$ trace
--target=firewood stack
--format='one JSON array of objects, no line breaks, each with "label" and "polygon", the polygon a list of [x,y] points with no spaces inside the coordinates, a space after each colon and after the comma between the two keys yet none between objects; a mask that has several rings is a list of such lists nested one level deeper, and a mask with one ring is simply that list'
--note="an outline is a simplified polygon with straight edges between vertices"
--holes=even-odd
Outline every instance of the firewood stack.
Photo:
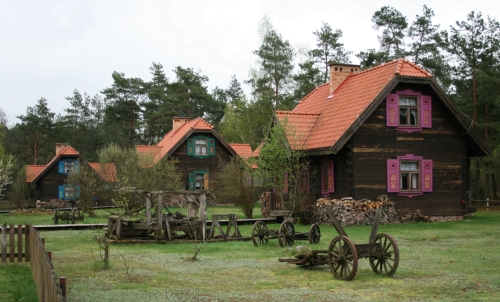
[{"label": "firewood stack", "polygon": [[399,218],[393,204],[386,195],[382,195],[373,200],[366,199],[356,200],[350,198],[334,199],[332,200],[324,198],[318,199],[316,204],[312,206],[312,222],[317,222],[322,224],[333,225],[327,214],[327,209],[331,209],[335,217],[340,223],[342,226],[351,225],[369,225],[373,224],[375,213],[377,208],[382,207],[382,214],[380,223],[383,224],[399,222]]}]

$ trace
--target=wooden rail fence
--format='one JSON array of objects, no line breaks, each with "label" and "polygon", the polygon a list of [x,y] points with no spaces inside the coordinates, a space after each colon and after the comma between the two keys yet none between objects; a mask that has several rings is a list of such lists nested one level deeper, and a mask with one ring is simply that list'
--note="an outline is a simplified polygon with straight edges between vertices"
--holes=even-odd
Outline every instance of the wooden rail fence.
[{"label": "wooden rail fence", "polygon": [[8,259],[11,262],[24,262],[30,262],[33,276],[37,291],[38,298],[40,302],[59,301],[63,302],[66,301],[66,279],[64,276],[57,279],[52,261],[52,253],[46,251],[44,238],[41,239],[37,230],[31,225],[23,225],[21,224],[17,226],[4,224],[1,228],[1,262],[6,263]]}]

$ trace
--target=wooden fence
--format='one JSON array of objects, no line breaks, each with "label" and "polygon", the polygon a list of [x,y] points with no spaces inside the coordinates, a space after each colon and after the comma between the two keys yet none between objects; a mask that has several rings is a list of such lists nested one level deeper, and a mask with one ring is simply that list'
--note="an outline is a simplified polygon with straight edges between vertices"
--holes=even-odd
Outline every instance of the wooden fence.
[{"label": "wooden fence", "polygon": [[66,301],[66,278],[64,277],[57,279],[52,262],[52,252],[46,252],[44,238],[40,239],[38,231],[33,226],[29,225],[22,226],[22,223],[18,226],[4,224],[1,228],[1,262],[6,263],[7,259],[11,262],[24,262],[30,262],[33,276],[37,291],[39,301],[43,302],[56,301]]}]

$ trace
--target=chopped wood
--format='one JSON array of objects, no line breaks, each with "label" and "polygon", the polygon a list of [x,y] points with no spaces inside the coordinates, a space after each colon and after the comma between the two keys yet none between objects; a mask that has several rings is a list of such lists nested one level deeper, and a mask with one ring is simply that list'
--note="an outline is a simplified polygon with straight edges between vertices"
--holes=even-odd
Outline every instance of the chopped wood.
[{"label": "chopped wood", "polygon": [[350,225],[369,225],[373,224],[376,209],[380,207],[382,208],[382,214],[380,223],[385,224],[399,222],[400,220],[393,204],[386,195],[382,195],[373,200],[365,199],[355,200],[350,197],[346,197],[339,200],[337,199],[333,199],[321,198],[317,200],[316,204],[312,206],[312,222],[323,223],[321,224],[333,225],[326,212],[330,208],[335,217],[343,226]]}]

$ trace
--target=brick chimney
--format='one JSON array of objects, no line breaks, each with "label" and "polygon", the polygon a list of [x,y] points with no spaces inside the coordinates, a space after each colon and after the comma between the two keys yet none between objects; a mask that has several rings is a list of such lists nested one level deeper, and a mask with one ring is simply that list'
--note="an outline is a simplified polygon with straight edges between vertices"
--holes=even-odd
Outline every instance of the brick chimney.
[{"label": "brick chimney", "polygon": [[345,64],[339,63],[333,63],[331,64],[330,65],[330,94],[331,96],[334,92],[351,73],[358,73],[360,70],[360,65]]},{"label": "brick chimney", "polygon": [[63,149],[70,146],[68,143],[56,143],[56,155],[60,153]]},{"label": "brick chimney", "polygon": [[184,124],[188,122],[189,122],[189,118],[185,117],[174,117],[172,121],[173,123],[173,131],[177,130],[178,129]]}]

